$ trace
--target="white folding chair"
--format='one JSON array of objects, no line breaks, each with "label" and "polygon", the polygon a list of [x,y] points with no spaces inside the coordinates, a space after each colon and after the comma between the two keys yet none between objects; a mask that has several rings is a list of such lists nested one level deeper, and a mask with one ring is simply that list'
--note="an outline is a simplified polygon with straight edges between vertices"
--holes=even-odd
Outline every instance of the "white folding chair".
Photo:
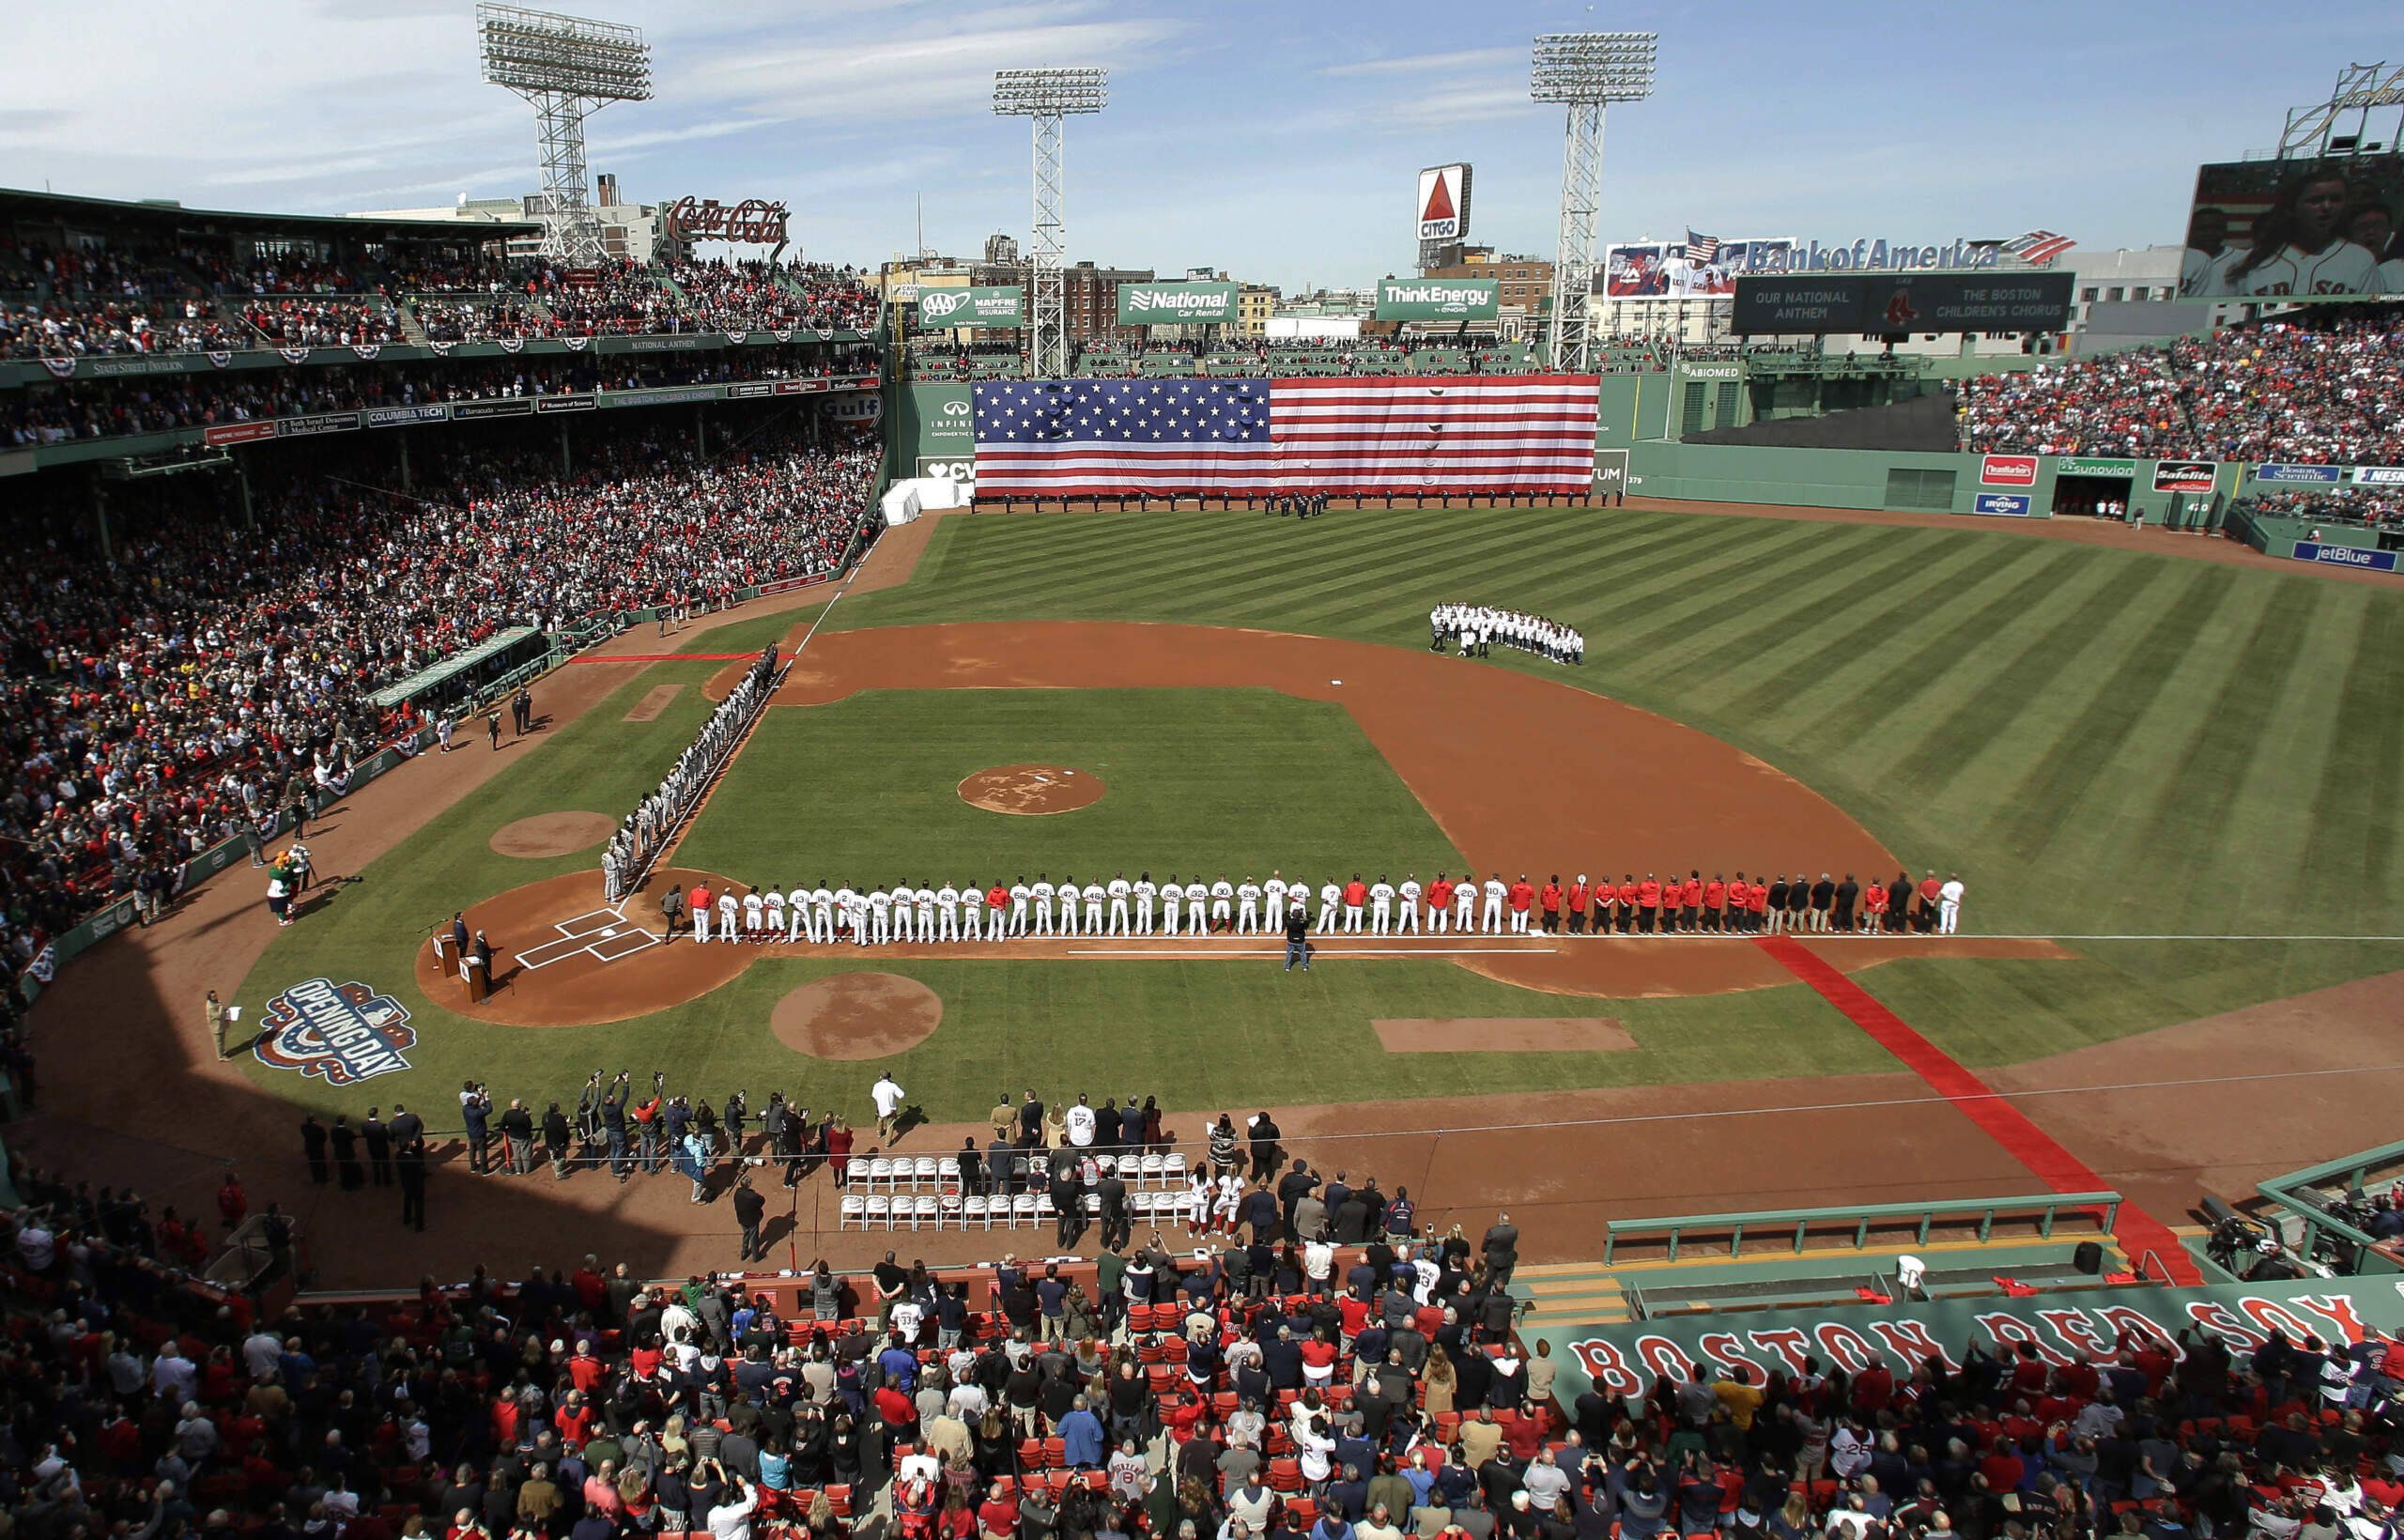
[{"label": "white folding chair", "polygon": [[865,1197],[856,1194],[847,1194],[840,1199],[840,1217],[839,1223],[839,1230],[852,1227],[856,1224],[859,1228],[867,1228]]},{"label": "white folding chair", "polygon": [[1040,1224],[1040,1210],[1039,1202],[1048,1203],[1048,1197],[1040,1201],[1036,1194],[1021,1192],[1012,1201],[1012,1227],[1032,1226]]},{"label": "white folding chair", "polygon": [[912,1220],[911,1228],[932,1227],[941,1229],[939,1198],[931,1194],[922,1194],[912,1200]]},{"label": "white folding chair", "polygon": [[1113,1154],[1103,1154],[1096,1157],[1096,1163],[1101,1175],[1107,1176],[1114,1174],[1118,1167],[1118,1158]]},{"label": "white folding chair", "polygon": [[867,1187],[873,1193],[881,1188],[888,1192],[894,1190],[895,1182],[894,1163],[886,1157],[877,1156],[868,1160]]},{"label": "white folding chair", "polygon": [[1164,1158],[1159,1153],[1148,1153],[1141,1157],[1140,1169],[1140,1181],[1147,1186],[1157,1187],[1161,1184],[1164,1163]]},{"label": "white folding chair", "polygon": [[960,1226],[964,1231],[975,1223],[990,1230],[991,1220],[986,1198],[977,1194],[967,1194],[958,1199]]},{"label": "white folding chair", "polygon": [[1163,1159],[1163,1177],[1165,1183],[1174,1186],[1181,1186],[1187,1179],[1189,1167],[1186,1156],[1180,1151],[1167,1153]]},{"label": "white folding chair", "polygon": [[945,1187],[957,1187],[962,1174],[957,1156],[946,1155],[937,1162],[937,1181]]},{"label": "white folding chair", "polygon": [[893,1228],[892,1210],[892,1199],[886,1195],[871,1194],[864,1199],[866,1207],[862,1228],[873,1227],[880,1224],[887,1229]]},{"label": "white folding chair", "polygon": [[915,1186],[932,1192],[938,1188],[940,1179],[940,1167],[935,1156],[919,1156],[915,1159]]}]

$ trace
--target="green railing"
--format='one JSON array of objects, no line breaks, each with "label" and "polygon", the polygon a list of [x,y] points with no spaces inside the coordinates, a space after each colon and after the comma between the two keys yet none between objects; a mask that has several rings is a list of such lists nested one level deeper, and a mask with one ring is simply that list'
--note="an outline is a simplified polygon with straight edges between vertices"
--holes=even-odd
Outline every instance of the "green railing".
[{"label": "green railing", "polygon": [[1665,1239],[1669,1260],[1675,1261],[1689,1234],[1726,1239],[1728,1257],[1739,1257],[1747,1230],[1791,1237],[1792,1252],[1802,1255],[1812,1230],[1852,1225],[1852,1250],[1868,1250],[1872,1229],[1916,1224],[1917,1243],[1925,1246],[1938,1223],[1975,1221],[1978,1240],[1988,1240],[1998,1218],[2034,1220],[2039,1237],[2050,1239],[2057,1217],[2066,1212],[2100,1210],[2098,1231],[2112,1231],[2122,1196],[2114,1192],[1903,1203],[1612,1220],[1608,1222],[1604,1263],[1610,1264],[1623,1239]]},{"label": "green railing", "polygon": [[[2305,1189],[2335,1185],[2342,1195],[2363,1188],[2372,1180],[2404,1176],[2404,1140],[2373,1147],[2257,1183],[2257,1193],[2299,1219],[2314,1233],[2299,1250],[2307,1256],[2319,1249],[2312,1242],[2320,1236],[2333,1238],[2356,1250],[2352,1270],[2365,1270],[2369,1249],[2381,1241],[2324,1209],[2319,1201],[2302,1195]],[[2388,1270],[2384,1266],[2372,1270]]]}]

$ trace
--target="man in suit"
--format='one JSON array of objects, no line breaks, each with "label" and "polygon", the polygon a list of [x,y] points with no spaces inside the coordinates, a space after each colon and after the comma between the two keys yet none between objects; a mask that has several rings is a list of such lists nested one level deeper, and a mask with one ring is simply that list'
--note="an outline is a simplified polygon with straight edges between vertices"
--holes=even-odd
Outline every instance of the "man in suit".
[{"label": "man in suit", "polygon": [[1023,1103],[1019,1110],[1019,1144],[1021,1147],[1030,1149],[1042,1147],[1044,1105],[1031,1087],[1025,1091]]},{"label": "man in suit", "polygon": [[1508,1212],[1502,1212],[1484,1237],[1483,1249],[1493,1286],[1499,1288],[1508,1283],[1518,1260],[1517,1246],[1520,1232],[1511,1224]]},{"label": "man in suit", "polygon": [[1293,1163],[1292,1169],[1279,1179],[1276,1190],[1285,1223],[1285,1238],[1290,1243],[1302,1239],[1296,1227],[1296,1209],[1300,1200],[1318,1187],[1318,1178],[1309,1173],[1305,1162],[1298,1157]]},{"label": "man in suit", "polygon": [[380,1108],[370,1108],[361,1132],[369,1164],[372,1183],[377,1186],[392,1186],[393,1177],[391,1157],[392,1143],[389,1127],[380,1117]]},{"label": "man in suit", "polygon": [[1128,1203],[1126,1183],[1115,1170],[1106,1170],[1100,1179],[1097,1189],[1100,1210],[1101,1244],[1106,1250],[1123,1248],[1132,1240],[1132,1217]]}]

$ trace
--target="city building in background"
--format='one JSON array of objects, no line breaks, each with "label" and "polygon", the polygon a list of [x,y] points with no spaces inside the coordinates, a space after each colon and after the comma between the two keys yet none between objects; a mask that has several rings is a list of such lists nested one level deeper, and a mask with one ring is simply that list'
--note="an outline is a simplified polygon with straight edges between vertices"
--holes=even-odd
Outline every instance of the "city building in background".
[{"label": "city building in background", "polygon": [[[607,259],[648,265],[663,258],[662,206],[622,200],[617,176],[605,173],[595,177],[595,193],[586,211],[596,223],[602,251]],[[516,198],[471,198],[463,192],[452,205],[424,208],[355,211],[345,217],[366,220],[444,221],[516,224],[542,222],[546,195],[538,192]],[[504,254],[513,259],[540,256],[545,237],[540,234],[508,236]]]}]

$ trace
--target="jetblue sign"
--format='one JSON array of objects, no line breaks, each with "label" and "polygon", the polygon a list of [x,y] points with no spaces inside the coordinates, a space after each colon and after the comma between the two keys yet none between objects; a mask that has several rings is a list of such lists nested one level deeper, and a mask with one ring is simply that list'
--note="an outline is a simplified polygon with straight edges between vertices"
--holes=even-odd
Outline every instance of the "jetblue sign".
[{"label": "jetblue sign", "polygon": [[2391,572],[2396,570],[2396,552],[2309,542],[2296,542],[2291,552],[2296,560],[2338,564],[2365,569]]},{"label": "jetblue sign", "polygon": [[2026,494],[1980,493],[1974,500],[1973,509],[1976,514],[2007,516],[2029,516],[2031,510],[2031,497]]}]

